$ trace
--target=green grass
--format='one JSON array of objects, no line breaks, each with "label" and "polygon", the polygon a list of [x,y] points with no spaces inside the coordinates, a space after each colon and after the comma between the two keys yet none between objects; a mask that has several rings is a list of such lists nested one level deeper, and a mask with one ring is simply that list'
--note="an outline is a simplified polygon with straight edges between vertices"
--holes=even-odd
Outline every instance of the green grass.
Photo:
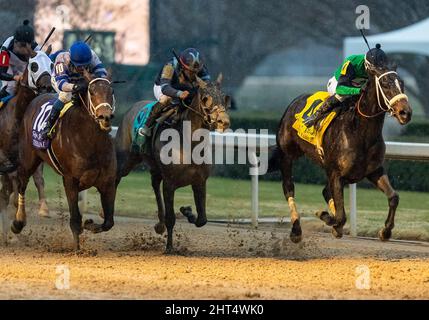
[{"label": "green grass", "polygon": [[[222,218],[232,219],[251,218],[251,186],[249,180],[236,180],[216,177],[212,177],[208,180],[207,193],[207,214],[209,219]],[[150,185],[150,175],[146,172],[133,172],[122,180],[118,190],[116,201],[116,214],[124,216],[154,218],[157,210],[155,198]],[[429,240],[429,195],[424,193],[400,191],[400,205],[397,212],[394,236],[398,238]],[[374,189],[358,189],[358,233],[362,235],[375,236],[387,217],[388,206],[385,196],[380,192]],[[259,186],[260,190],[260,216],[280,218],[289,216],[289,210],[283,196],[281,184],[279,181],[261,181]],[[313,217],[316,211],[325,208],[320,186],[296,184],[296,200],[299,212],[305,217]],[[50,207],[57,208],[61,205],[63,210],[68,211],[61,178],[49,168],[45,168],[46,191]],[[175,198],[175,207],[178,212],[179,206],[190,205],[195,209],[191,187],[177,190]],[[88,211],[94,213],[98,212],[100,207],[99,197],[96,190],[91,188],[88,195]],[[37,195],[34,185],[32,184],[28,188],[27,196],[34,206]],[[348,188],[345,192],[346,209],[348,212]]]}]

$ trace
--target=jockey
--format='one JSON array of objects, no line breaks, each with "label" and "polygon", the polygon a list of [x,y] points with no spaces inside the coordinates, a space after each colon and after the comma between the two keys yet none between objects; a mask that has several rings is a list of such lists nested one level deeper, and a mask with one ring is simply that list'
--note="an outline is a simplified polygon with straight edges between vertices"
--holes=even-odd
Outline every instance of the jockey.
[{"label": "jockey", "polygon": [[385,67],[388,62],[387,56],[381,48],[380,44],[376,44],[376,48],[371,49],[366,55],[354,55],[347,57],[341,67],[337,69],[334,76],[328,81],[328,91],[331,96],[312,116],[308,117],[305,121],[306,126],[309,127],[313,126],[319,122],[325,115],[337,107],[349,97],[360,95],[363,91],[368,81],[368,71],[380,67]]},{"label": "jockey", "polygon": [[38,49],[38,44],[34,41],[35,37],[33,28],[29,24],[29,20],[25,20],[22,25],[16,29],[14,35],[8,38],[3,44],[0,50],[0,79],[6,83],[0,92],[0,99],[9,95],[13,95],[15,90],[16,82],[20,81],[30,58],[32,51]]},{"label": "jockey", "polygon": [[190,96],[194,86],[197,76],[204,81],[209,81],[211,78],[209,73],[205,65],[202,57],[199,51],[193,48],[188,48],[181,53],[179,57],[179,61],[175,58],[173,58],[164,65],[156,78],[153,90],[155,97],[159,102],[152,110],[151,114],[147,120],[145,127],[140,130],[141,135],[150,136],[150,128],[156,118],[157,118],[163,107],[171,105],[176,105]]},{"label": "jockey", "polygon": [[50,114],[42,133],[43,137],[47,138],[50,131],[58,118],[61,111],[65,104],[71,101],[74,93],[77,93],[87,88],[87,84],[83,77],[83,72],[86,70],[97,78],[107,78],[107,72],[99,58],[93,50],[84,42],[80,41],[76,41],[71,47],[69,51],[62,52],[57,55],[52,76],[52,85],[59,95],[58,99],[54,103]]}]

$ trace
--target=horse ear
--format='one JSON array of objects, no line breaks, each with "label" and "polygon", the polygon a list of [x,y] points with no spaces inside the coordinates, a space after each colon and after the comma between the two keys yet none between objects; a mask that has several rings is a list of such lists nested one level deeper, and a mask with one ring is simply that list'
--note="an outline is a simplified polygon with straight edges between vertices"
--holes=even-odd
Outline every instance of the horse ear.
[{"label": "horse ear", "polygon": [[231,105],[231,96],[227,95],[225,97],[225,107],[227,110],[230,109]]},{"label": "horse ear", "polygon": [[199,87],[205,89],[207,87],[207,83],[203,80],[197,76],[196,75],[196,79]]},{"label": "horse ear", "polygon": [[216,80],[216,85],[219,87],[221,87],[223,80],[223,74],[222,72],[220,73],[219,74]]},{"label": "horse ear", "polygon": [[31,50],[30,55],[31,58],[34,58],[37,54],[37,52],[33,50]]},{"label": "horse ear", "polygon": [[49,55],[48,56],[52,53],[52,48],[53,50],[52,45],[53,44],[49,44],[49,45],[46,50],[43,51],[47,54],[45,55]]},{"label": "horse ear", "polygon": [[92,81],[93,79],[92,75],[85,69],[83,69],[83,76],[84,78],[88,83]]}]

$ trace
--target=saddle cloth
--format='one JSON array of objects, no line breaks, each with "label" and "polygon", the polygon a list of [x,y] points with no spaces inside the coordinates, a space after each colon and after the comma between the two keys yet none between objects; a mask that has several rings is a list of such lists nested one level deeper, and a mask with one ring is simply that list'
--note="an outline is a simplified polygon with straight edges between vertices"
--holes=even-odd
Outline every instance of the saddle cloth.
[{"label": "saddle cloth", "polygon": [[[42,136],[42,132],[46,125],[46,122],[51,112],[53,104],[55,101],[55,99],[52,99],[41,106],[40,109],[36,115],[32,128],[32,143],[35,148],[44,150],[49,148],[51,139],[46,138],[45,140]],[[54,132],[58,122],[66,113],[73,105],[73,101],[68,102],[63,108],[57,121],[51,130],[51,134]]]},{"label": "saddle cloth", "polygon": [[331,95],[327,92],[319,91],[307,98],[306,104],[300,113],[296,114],[295,117],[296,121],[294,122],[293,127],[297,132],[298,136],[302,139],[312,144],[323,154],[323,150],[321,146],[323,141],[323,137],[326,130],[329,126],[334,118],[336,117],[337,113],[336,111],[332,111],[322,119],[319,123],[319,127],[318,131],[314,126],[308,127],[305,125],[304,121],[318,110],[322,105]]}]

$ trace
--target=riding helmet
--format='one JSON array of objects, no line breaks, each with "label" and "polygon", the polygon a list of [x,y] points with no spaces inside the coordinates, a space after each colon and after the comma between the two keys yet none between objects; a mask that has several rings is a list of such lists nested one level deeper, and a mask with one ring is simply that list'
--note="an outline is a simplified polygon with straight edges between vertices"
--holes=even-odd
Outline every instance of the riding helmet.
[{"label": "riding helmet", "polygon": [[24,20],[22,25],[18,27],[15,31],[14,36],[14,40],[21,42],[32,44],[34,41],[35,37],[33,28],[29,25],[30,21],[28,20]]},{"label": "riding helmet", "polygon": [[196,73],[200,72],[204,66],[203,59],[199,51],[193,48],[188,48],[181,53],[179,58],[182,66],[186,69]]},{"label": "riding helmet", "polygon": [[73,65],[78,66],[83,66],[88,65],[91,63],[92,59],[92,53],[91,49],[88,44],[82,41],[77,41],[71,46],[70,51],[70,58]]},{"label": "riding helmet", "polygon": [[388,64],[388,60],[387,56],[383,50],[381,49],[381,45],[377,43],[376,47],[368,51],[365,58],[365,64],[367,68],[376,67],[384,67]]}]

